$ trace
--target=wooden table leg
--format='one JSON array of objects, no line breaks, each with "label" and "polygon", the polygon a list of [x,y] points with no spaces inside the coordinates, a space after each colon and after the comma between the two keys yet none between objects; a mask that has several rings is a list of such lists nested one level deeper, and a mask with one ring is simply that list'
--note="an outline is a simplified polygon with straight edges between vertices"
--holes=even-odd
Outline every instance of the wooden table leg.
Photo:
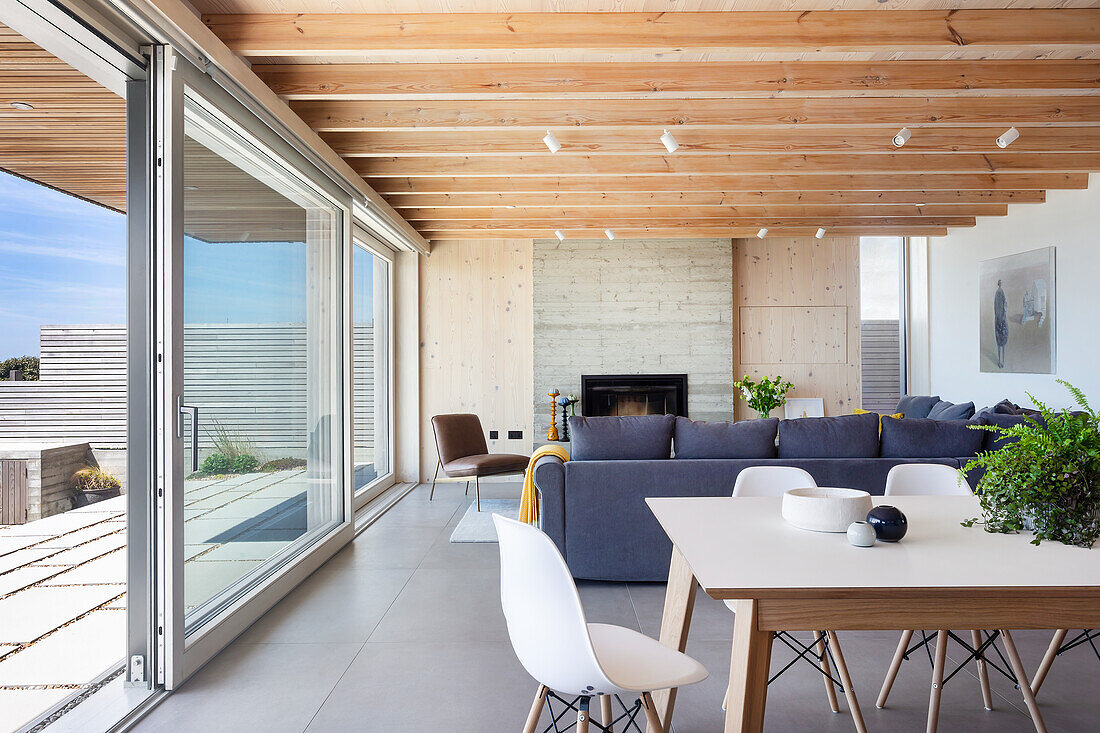
[{"label": "wooden table leg", "polygon": [[1036,702],[1035,697],[1016,647],[1008,629],[1002,629],[1001,634],[1005,647],[1006,653],[1030,714],[1037,733],[1046,733],[1046,729]]},{"label": "wooden table leg", "polygon": [[926,729],[927,733],[936,733],[939,713],[948,638],[948,631],[939,629],[937,636],[930,693],[929,706]]},{"label": "wooden table leg", "polygon": [[[682,652],[686,649],[688,633],[698,586],[692,571],[680,551],[674,546],[671,561],[660,635],[660,642],[664,645]],[[671,722],[677,689],[656,691],[652,697],[656,713],[666,731],[671,729]]]},{"label": "wooden table leg", "polygon": [[1054,660],[1068,633],[1068,629],[1058,629],[1054,634],[1042,661],[1031,682],[1033,694],[1037,695],[1052,665]]},{"label": "wooden table leg", "polygon": [[725,733],[761,733],[763,729],[773,632],[759,630],[758,615],[758,602],[754,600],[739,600],[733,602],[735,617],[728,696],[728,705],[725,722]]},{"label": "wooden table leg", "polygon": [[[984,652],[976,658],[976,662],[984,706],[986,710],[993,710],[993,705],[987,667],[984,657]],[[971,630],[972,644],[976,650],[980,648],[983,642],[979,630]]]}]

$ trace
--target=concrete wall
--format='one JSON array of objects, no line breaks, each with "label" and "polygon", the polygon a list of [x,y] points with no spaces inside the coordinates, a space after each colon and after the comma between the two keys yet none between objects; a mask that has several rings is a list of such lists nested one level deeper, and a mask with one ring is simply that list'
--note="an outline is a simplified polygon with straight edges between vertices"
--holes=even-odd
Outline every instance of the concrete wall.
[{"label": "concrete wall", "polygon": [[[929,238],[929,276],[930,392],[952,402],[973,400],[978,408],[1008,398],[1020,404],[1027,402],[1025,390],[1056,407],[1069,405],[1070,396],[1055,380],[1061,377],[1081,388],[1100,405],[1100,343],[1096,331],[1097,283],[1100,275],[1100,252],[1096,232],[1100,229],[1100,187],[1087,190],[1051,190],[1044,205],[1012,205],[1008,217],[980,219],[974,228],[953,230],[947,237]],[[1050,246],[1056,247],[1056,374],[983,373],[979,371],[979,299],[978,288],[979,264],[983,260]]]},{"label": "concrete wall", "polygon": [[730,239],[664,240],[550,240],[534,240],[533,254],[534,352],[533,414],[535,436],[545,437],[549,424],[549,390],[556,387],[564,393],[580,393],[581,374],[688,373],[689,416],[702,420],[730,419],[733,407],[732,373],[733,357],[733,272]]}]

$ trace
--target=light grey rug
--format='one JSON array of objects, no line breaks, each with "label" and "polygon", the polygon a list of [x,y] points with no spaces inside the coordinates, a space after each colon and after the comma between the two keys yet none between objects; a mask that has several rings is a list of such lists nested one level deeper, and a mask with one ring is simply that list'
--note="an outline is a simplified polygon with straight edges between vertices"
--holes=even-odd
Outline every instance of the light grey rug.
[{"label": "light grey rug", "polygon": [[481,504],[481,512],[477,511],[476,504],[472,502],[450,537],[450,543],[494,543],[498,542],[496,531],[492,519],[494,513],[513,519],[518,519],[520,503],[519,499],[482,499]]}]

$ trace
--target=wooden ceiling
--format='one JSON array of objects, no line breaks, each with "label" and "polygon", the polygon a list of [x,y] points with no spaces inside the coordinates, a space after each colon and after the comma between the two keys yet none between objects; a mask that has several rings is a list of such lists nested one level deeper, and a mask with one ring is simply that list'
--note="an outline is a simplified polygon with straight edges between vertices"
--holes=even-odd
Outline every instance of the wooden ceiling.
[{"label": "wooden ceiling", "polygon": [[[0,168],[7,171],[119,211],[125,208],[125,101],[6,26],[0,25]],[[35,108],[28,111],[13,109],[11,102],[28,102]]]},{"label": "wooden ceiling", "polygon": [[[1042,202],[1047,189],[1084,188],[1100,160],[1100,2],[992,2],[950,3],[919,0],[845,3],[862,10],[820,10],[840,5],[832,1],[764,0],[737,3],[738,12],[526,12],[548,10],[726,10],[733,0],[584,2],[469,0],[465,2],[357,0],[193,0],[208,26],[376,189],[428,239],[507,237],[600,236],[608,227],[621,236],[745,236],[767,227],[774,236],[812,234],[821,226],[832,234],[942,234],[950,227],[972,226],[978,216],[1004,216],[1009,204]],[[1003,151],[994,140],[1012,125],[1020,130],[1019,139]],[[667,128],[680,146],[669,154],[658,139]],[[549,129],[563,146],[552,154],[541,141]],[[904,126],[913,134],[900,150],[890,140]]]}]

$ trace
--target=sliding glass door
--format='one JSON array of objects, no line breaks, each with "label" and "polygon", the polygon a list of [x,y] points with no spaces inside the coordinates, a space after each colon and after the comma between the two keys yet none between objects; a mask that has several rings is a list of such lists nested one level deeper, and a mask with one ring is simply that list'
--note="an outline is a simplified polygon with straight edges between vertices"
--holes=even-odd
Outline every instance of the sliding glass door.
[{"label": "sliding glass door", "polygon": [[158,368],[163,496],[160,531],[166,560],[161,577],[162,613],[166,628],[164,682],[171,689],[248,623],[287,575],[341,531],[350,531],[350,464],[345,415],[350,405],[350,334],[343,274],[350,255],[350,201],[232,97],[180,57],[160,63],[162,87],[159,99],[161,146],[166,152],[160,224],[164,242],[158,307],[163,361]]},{"label": "sliding glass door", "polygon": [[391,312],[391,284],[392,262],[381,249],[370,248],[362,241],[356,239],[352,257],[352,315],[354,362],[354,487],[357,507],[388,486],[392,479],[391,364],[392,347]]}]

